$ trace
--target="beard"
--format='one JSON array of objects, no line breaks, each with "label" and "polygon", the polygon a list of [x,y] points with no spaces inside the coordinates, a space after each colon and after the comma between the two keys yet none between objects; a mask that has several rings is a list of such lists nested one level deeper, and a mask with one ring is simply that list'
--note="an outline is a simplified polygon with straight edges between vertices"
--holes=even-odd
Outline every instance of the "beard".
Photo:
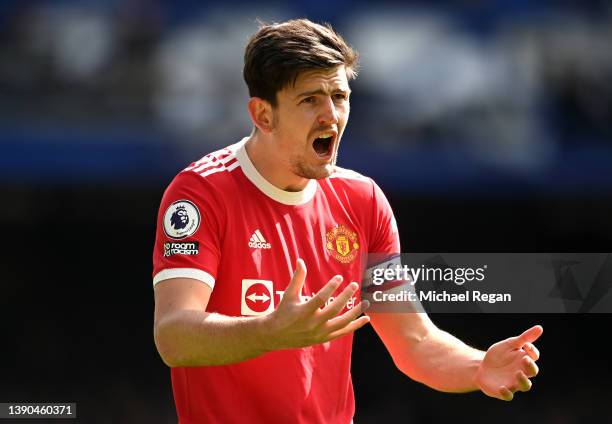
[{"label": "beard", "polygon": [[291,168],[293,173],[303,178],[317,180],[327,178],[335,172],[336,163],[338,154],[338,150],[337,148],[332,157],[330,162],[323,164],[311,164],[306,161],[303,156],[295,156],[290,159]]}]

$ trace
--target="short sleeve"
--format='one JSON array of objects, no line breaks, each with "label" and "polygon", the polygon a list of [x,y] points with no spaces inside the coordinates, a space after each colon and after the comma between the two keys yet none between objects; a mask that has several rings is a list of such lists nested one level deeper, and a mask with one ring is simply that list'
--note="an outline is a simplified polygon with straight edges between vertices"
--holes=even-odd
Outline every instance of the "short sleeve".
[{"label": "short sleeve", "polygon": [[219,216],[220,204],[215,198],[215,193],[205,180],[195,173],[183,172],[176,177],[165,191],[160,205],[156,227],[156,235],[153,256],[153,285],[171,278],[191,278],[199,280],[213,288],[220,259],[220,234],[222,223]]},{"label": "short sleeve", "polygon": [[386,256],[398,255],[400,252],[400,243],[397,224],[391,207],[383,192],[373,181],[373,211],[371,216],[372,222],[371,227],[373,232],[371,236],[371,240],[369,248],[369,253],[374,254],[380,254]]},{"label": "short sleeve", "polygon": [[364,278],[363,287],[365,293],[370,293],[374,291],[386,291],[402,285],[407,283],[402,280],[385,281],[382,285],[378,283],[374,283],[372,277],[377,269],[385,269],[389,267],[401,266],[401,256],[399,235],[396,221],[390,205],[382,191],[373,181],[373,209],[371,215],[372,220],[371,225],[372,230],[371,241],[368,253],[367,267]]}]

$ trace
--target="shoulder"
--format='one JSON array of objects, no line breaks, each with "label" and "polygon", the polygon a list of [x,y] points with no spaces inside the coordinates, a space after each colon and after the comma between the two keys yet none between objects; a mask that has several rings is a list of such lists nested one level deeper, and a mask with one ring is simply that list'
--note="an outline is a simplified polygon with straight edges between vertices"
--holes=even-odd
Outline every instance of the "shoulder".
[{"label": "shoulder", "polygon": [[[242,142],[240,142],[210,153],[206,155],[197,161],[193,162],[178,174],[178,176],[185,175],[197,176],[203,179],[217,179],[217,177],[227,177],[227,173],[235,169],[239,166],[236,153],[242,144]],[[221,174],[216,177],[210,178],[217,174]]]},{"label": "shoulder", "polygon": [[231,173],[240,166],[235,153],[242,143],[237,143],[210,153],[193,162],[177,174],[170,185],[169,189],[179,186],[184,187],[192,187],[195,189],[210,189],[214,191],[222,191],[229,189],[232,179]]},{"label": "shoulder", "polygon": [[336,166],[335,171],[329,178],[333,180],[342,181],[342,180],[355,182],[357,184],[361,183],[372,184],[374,180],[357,172],[353,170]]},{"label": "shoulder", "polygon": [[346,168],[336,167],[335,171],[327,180],[334,190],[340,190],[350,194],[359,196],[372,197],[376,185],[372,179],[357,172]]},{"label": "shoulder", "polygon": [[375,207],[383,206],[387,207],[387,202],[386,197],[381,189],[372,178],[368,177],[350,169],[336,167],[336,171],[327,179],[331,188],[337,193],[342,192],[349,198],[355,201],[372,202]]}]

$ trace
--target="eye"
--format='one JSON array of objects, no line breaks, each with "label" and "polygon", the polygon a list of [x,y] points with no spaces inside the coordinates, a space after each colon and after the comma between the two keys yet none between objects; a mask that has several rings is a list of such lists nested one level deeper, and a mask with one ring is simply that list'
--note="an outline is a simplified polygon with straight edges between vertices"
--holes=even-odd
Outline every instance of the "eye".
[{"label": "eye", "polygon": [[345,93],[335,93],[333,96],[334,100],[348,100],[348,95]]},{"label": "eye", "polygon": [[299,103],[308,104],[313,104],[315,101],[316,100],[314,96],[310,96],[305,98]]}]

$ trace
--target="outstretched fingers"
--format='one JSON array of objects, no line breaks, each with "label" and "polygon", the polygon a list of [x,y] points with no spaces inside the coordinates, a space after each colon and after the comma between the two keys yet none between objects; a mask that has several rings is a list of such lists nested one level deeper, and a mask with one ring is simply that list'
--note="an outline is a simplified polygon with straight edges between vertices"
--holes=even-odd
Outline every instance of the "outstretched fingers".
[{"label": "outstretched fingers", "polygon": [[299,257],[296,262],[296,268],[291,280],[287,286],[284,294],[283,299],[292,300],[299,300],[302,289],[307,273],[306,267],[304,261]]},{"label": "outstretched fingers", "polygon": [[352,321],[347,325],[339,329],[328,334],[327,339],[329,341],[333,340],[340,337],[351,333],[357,330],[365,325],[370,321],[370,316],[364,315]]},{"label": "outstretched fingers", "polygon": [[335,317],[345,306],[359,287],[357,283],[352,282],[336,297],[323,308],[320,315],[322,319],[326,321],[331,319]]},{"label": "outstretched fingers", "polygon": [[356,283],[351,283],[334,299],[328,302],[343,281],[343,276],[337,275],[330,279],[328,283],[319,290],[320,291],[305,302],[301,295],[306,276],[306,269],[303,259],[297,259],[296,269],[286,289],[278,308],[272,313],[269,321],[271,330],[277,334],[280,348],[285,348],[307,346],[329,341],[355,331],[369,322],[370,318],[366,316],[358,317],[368,305],[367,301],[354,307],[343,314],[338,316],[360,286]]},{"label": "outstretched fingers", "polygon": [[350,309],[343,314],[327,321],[326,328],[329,333],[334,332],[340,330],[348,325],[352,322],[356,320],[369,306],[369,302],[365,300],[351,309]]},{"label": "outstretched fingers", "polygon": [[330,297],[337,289],[343,280],[343,277],[340,275],[336,275],[315,295],[305,303],[308,312],[312,313],[323,307],[326,303]]},{"label": "outstretched fingers", "polygon": [[[371,320],[366,316],[359,316],[369,307],[369,301],[364,301],[356,305],[342,314],[338,315],[347,304],[359,287],[358,283],[352,282],[344,288],[342,292],[320,310],[319,318],[322,324],[322,328],[326,334],[325,339],[329,341],[350,333],[355,331],[365,325]],[[323,304],[327,301],[338,286],[336,284],[331,292],[324,291],[325,287],[316,296],[322,295],[320,299],[313,298],[309,301],[315,301],[313,307]]]}]

